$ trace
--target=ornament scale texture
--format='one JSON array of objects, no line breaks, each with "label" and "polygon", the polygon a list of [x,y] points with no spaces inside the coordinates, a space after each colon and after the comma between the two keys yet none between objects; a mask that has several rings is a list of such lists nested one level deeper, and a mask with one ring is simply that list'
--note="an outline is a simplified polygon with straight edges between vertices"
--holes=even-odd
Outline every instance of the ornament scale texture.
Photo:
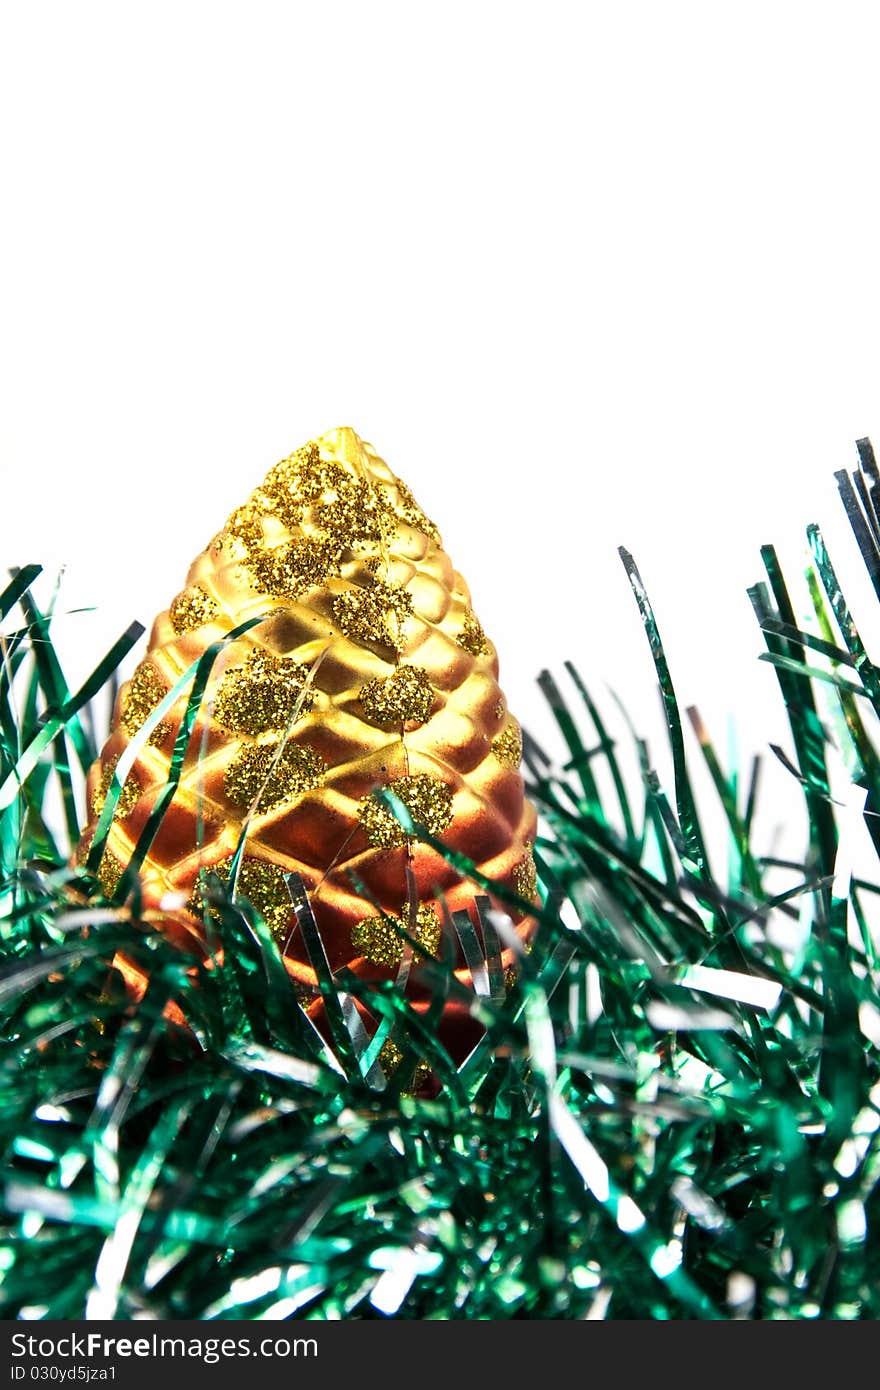
[{"label": "ornament scale texture", "polygon": [[[391,923],[402,924],[427,953],[437,953],[444,928],[440,894],[450,910],[473,909],[474,888],[437,852],[409,836],[374,793],[388,787],[407,807],[415,820],[476,864],[482,873],[533,901],[535,815],[520,777],[521,736],[498,684],[498,659],[474,612],[466,583],[454,570],[437,530],[405,486],[354,430],[343,428],[323,436],[278,463],[192,564],[185,587],[155,621],[146,658],[119,691],[110,737],[87,782],[90,817],[80,847],[88,849],[117,759],[165,694],[208,646],[249,618],[266,614],[263,621],[222,650],[191,736],[181,781],[142,869],[145,907],[156,911],[169,894],[182,895],[187,907],[162,912],[163,927],[196,953],[205,951],[200,869],[226,873],[245,824],[248,833],[237,888],[264,914],[307,1008],[318,984],[292,911],[285,875],[297,872],[304,882],[332,970],[347,966],[364,978],[393,979],[403,967],[415,1007],[426,1004],[418,969]],[[106,891],[117,884],[166,777],[185,698],[151,735],[124,785],[99,871]],[[458,1052],[479,1034],[461,1008],[448,1007],[440,1034]],[[516,928],[527,941],[533,922],[524,915]],[[471,982],[459,952],[458,979]],[[513,966],[513,952],[505,950],[502,965]]]}]

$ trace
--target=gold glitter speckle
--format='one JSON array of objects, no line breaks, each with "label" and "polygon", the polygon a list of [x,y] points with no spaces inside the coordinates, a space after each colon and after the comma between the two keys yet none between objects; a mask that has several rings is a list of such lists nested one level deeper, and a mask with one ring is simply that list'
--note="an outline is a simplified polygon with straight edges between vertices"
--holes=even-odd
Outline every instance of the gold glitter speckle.
[{"label": "gold glitter speckle", "polygon": [[124,871],[124,867],[121,863],[109,850],[105,849],[102,855],[97,874],[98,881],[106,898],[112,898],[116,892]]},{"label": "gold glitter speckle", "polygon": [[412,1083],[412,1090],[403,1092],[401,1094],[408,1094],[417,1095],[428,1082],[432,1075],[432,1069],[426,1060],[423,1059],[418,1062],[416,1066]]},{"label": "gold glitter speckle", "polygon": [[514,871],[513,880],[515,891],[524,899],[533,900],[537,890],[537,876],[536,867],[531,847],[528,847],[524,856]]},{"label": "gold glitter speckle", "polygon": [[[284,947],[288,935],[292,908],[283,869],[280,865],[251,856],[244,856],[241,862],[237,882],[237,895],[248,899],[260,913],[279,945]],[[223,881],[228,879],[232,862],[231,856],[210,867]],[[190,900],[190,906],[193,911],[200,914],[203,908],[201,884],[197,883]]]},{"label": "gold glitter speckle", "polygon": [[[128,816],[140,797],[142,789],[134,775],[130,774],[123,785],[114,810],[114,819],[124,819]],[[115,757],[102,767],[100,781],[94,792],[92,799],[92,809],[95,815],[99,816],[103,808],[114,772],[119,758]]]},{"label": "gold glitter speckle", "polygon": [[440,546],[442,543],[439,531],[434,522],[429,519],[419,506],[408,486],[399,479],[395,477],[394,482],[398,492],[399,501],[396,509],[401,518],[408,524],[426,536]]},{"label": "gold glitter speckle", "polygon": [[237,508],[227,517],[224,536],[239,544],[231,547],[234,558],[239,559],[253,551],[258,551],[264,543],[263,516],[262,509],[250,501]]},{"label": "gold glitter speckle", "polygon": [[337,541],[313,536],[268,548],[263,548],[250,552],[246,564],[256,587],[263,592],[277,596],[299,596],[308,590],[324,583],[328,577],[339,573],[340,547]]},{"label": "gold glitter speckle", "polygon": [[285,471],[283,464],[278,464],[267,476],[262,487],[259,491],[263,510],[275,516],[292,532],[301,527],[305,514],[305,505],[295,489],[295,483]]},{"label": "gold glitter speckle", "polygon": [[375,542],[388,543],[396,530],[397,520],[387,495],[373,483],[354,479],[339,467],[335,472],[332,482],[314,503],[313,512],[314,521],[340,543],[350,549],[366,543]]},{"label": "gold glitter speckle", "polygon": [[424,723],[430,716],[434,700],[434,694],[427,671],[422,667],[411,665],[400,665],[389,678],[375,678],[363,686],[359,695],[361,705],[368,720],[382,728],[390,728],[407,721]]},{"label": "gold glitter speckle", "polygon": [[406,619],[413,609],[412,597],[404,588],[375,580],[371,588],[352,588],[339,595],[333,603],[333,617],[345,635],[356,642],[374,641],[401,651],[404,644],[403,632]]},{"label": "gold glitter speckle", "polygon": [[229,764],[224,779],[224,789],[230,800],[242,807],[249,807],[259,793],[258,809],[264,813],[281,804],[293,800],[308,790],[321,785],[327,767],[318,754],[308,747],[288,742],[274,766],[272,765],[278,753],[278,742],[243,746]]},{"label": "gold glitter speckle", "polygon": [[427,954],[435,955],[441,939],[441,927],[434,908],[429,904],[420,904],[417,909],[414,930],[409,932],[409,911],[406,907],[401,917],[384,917],[380,916],[365,918],[356,923],[351,932],[352,947],[356,954],[362,955],[372,962],[390,968],[397,966],[403,958],[405,942],[395,928],[399,928],[412,936],[425,950],[415,953],[417,959]]},{"label": "gold glitter speckle", "polygon": [[277,463],[267,476],[264,486],[284,486],[293,491],[298,488],[300,477],[320,466],[320,456],[317,442],[311,441]]},{"label": "gold glitter speckle", "polygon": [[403,1059],[403,1051],[388,1038],[381,1048],[378,1057],[379,1064],[386,1076],[392,1075]]},{"label": "gold glitter speckle", "polygon": [[521,761],[523,748],[521,731],[518,723],[512,719],[505,729],[491,743],[492,750],[498,760],[505,766],[512,769],[518,768]]},{"label": "gold glitter speckle", "polygon": [[[118,886],[124,871],[124,865],[105,847],[97,871],[96,876],[106,898],[112,898]],[[93,837],[81,840],[76,851],[76,861],[80,866],[84,866],[90,853]]]},{"label": "gold glitter speckle", "polygon": [[292,529],[302,524],[309,510],[311,524],[326,531],[340,548],[351,548],[375,541],[388,542],[396,529],[396,517],[384,490],[373,483],[355,477],[338,462],[321,459],[317,446],[309,446],[275,466],[268,474],[260,491],[267,506]]},{"label": "gold glitter speckle", "polygon": [[288,658],[278,658],[263,649],[256,649],[250,653],[243,664],[228,668],[223,677],[214,705],[214,717],[219,724],[232,732],[253,735],[274,731],[284,731],[288,726],[298,705],[300,716],[307,714],[314,704],[314,693],[305,687],[309,672],[309,667]]},{"label": "gold glitter speckle", "polygon": [[[404,1054],[397,1044],[388,1039],[381,1048],[377,1059],[386,1077],[390,1078],[398,1069],[403,1059]],[[403,1096],[410,1096],[417,1095],[430,1079],[433,1071],[425,1059],[421,1059],[416,1065],[410,1089],[404,1089],[399,1093]]]},{"label": "gold glitter speckle", "polygon": [[[122,726],[129,735],[135,735],[168,691],[160,675],[149,661],[142,661],[134,671],[123,703],[121,719]],[[151,745],[162,744],[170,731],[170,725],[163,720],[156,726],[148,740]]]},{"label": "gold glitter speckle", "polygon": [[305,515],[307,502],[302,485],[302,479],[314,466],[319,464],[318,446],[310,443],[274,466],[267,475],[259,492],[266,500],[265,507],[275,515],[292,531],[301,525]]},{"label": "gold glitter speckle", "polygon": [[[415,822],[433,834],[441,833],[452,820],[452,789],[448,784],[429,774],[414,774],[389,783],[387,789],[397,796],[409,810]],[[401,846],[413,837],[407,834],[391,812],[376,800],[374,793],[360,802],[359,819],[371,846],[382,848]]]},{"label": "gold glitter speckle", "polygon": [[363,563],[368,576],[365,584],[373,586],[384,581],[387,577],[387,559],[383,556],[377,555],[365,558]]},{"label": "gold glitter speckle", "polygon": [[339,463],[321,458],[317,446],[308,458],[295,461],[290,471],[290,485],[300,493],[304,501],[311,506],[321,503],[328,504],[334,501],[351,477]]},{"label": "gold glitter speckle", "polygon": [[203,626],[213,619],[218,611],[218,605],[202,586],[197,585],[179,593],[170,604],[169,616],[172,627],[177,635]]},{"label": "gold glitter speckle", "polygon": [[461,647],[472,655],[476,656],[487,653],[489,649],[489,645],[480,623],[475,614],[470,610],[466,610],[464,617],[464,626],[462,631],[457,634],[456,640]]}]

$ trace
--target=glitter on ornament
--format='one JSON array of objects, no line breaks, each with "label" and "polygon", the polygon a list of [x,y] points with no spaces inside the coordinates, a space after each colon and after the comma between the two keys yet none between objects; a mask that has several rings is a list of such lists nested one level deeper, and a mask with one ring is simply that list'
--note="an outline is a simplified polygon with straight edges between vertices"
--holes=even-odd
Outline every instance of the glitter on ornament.
[{"label": "glitter on ornament", "polygon": [[[292,906],[283,868],[279,865],[253,856],[244,855],[240,863],[236,885],[236,894],[250,901],[263,918],[279,945],[283,946],[290,929]],[[223,882],[228,880],[233,860],[230,856],[209,867],[211,872],[216,873]],[[192,910],[199,913],[203,910],[204,904],[201,882],[197,882],[190,901]]]},{"label": "glitter on ornament", "polygon": [[290,531],[300,528],[304,520],[307,508],[303,499],[292,484],[291,473],[284,465],[290,461],[283,461],[272,470],[261,487],[252,494],[252,504],[267,515],[272,515],[279,523]]},{"label": "glitter on ornament", "polygon": [[[122,702],[121,723],[126,733],[133,735],[137,733],[149,716],[166,695],[168,689],[155,667],[146,659],[139,664],[132,676]],[[153,745],[162,744],[170,731],[170,725],[162,720],[151,733],[148,742]]]},{"label": "glitter on ornament", "polygon": [[464,625],[462,630],[457,634],[456,639],[459,645],[472,656],[477,656],[487,653],[489,649],[488,640],[479,621],[476,616],[471,610],[466,610],[463,620]]},{"label": "glitter on ornament", "polygon": [[[118,887],[124,871],[124,865],[105,847],[99,864],[95,873],[104,895],[108,899],[112,898]],[[89,834],[81,839],[75,853],[75,861],[80,867],[85,865],[92,847],[93,835]]]},{"label": "glitter on ornament", "polygon": [[272,547],[261,546],[249,550],[246,565],[256,588],[276,597],[297,597],[321,585],[332,575],[339,575],[340,547],[337,540],[310,536],[301,540]]},{"label": "glitter on ornament", "polygon": [[492,750],[496,757],[506,768],[518,768],[521,762],[523,749],[521,729],[515,720],[511,720],[505,729],[492,742]]},{"label": "glitter on ornament", "polygon": [[[434,775],[421,773],[412,775],[390,782],[384,790],[392,792],[407,808],[416,824],[437,835],[447,828],[452,820],[452,788]],[[385,848],[400,846],[413,838],[405,832],[395,817],[371,794],[361,804],[358,817],[371,846]]]},{"label": "glitter on ornament", "polygon": [[515,890],[522,898],[530,900],[534,898],[537,890],[537,871],[531,847],[527,847],[527,852],[515,869],[513,882]]},{"label": "glitter on ornament", "polygon": [[224,531],[224,540],[231,545],[232,555],[237,559],[242,559],[261,548],[264,542],[263,517],[262,512],[250,501],[235,509],[227,519]]},{"label": "glitter on ornament", "polygon": [[441,925],[434,908],[431,904],[420,904],[417,909],[414,929],[410,931],[408,910],[405,906],[402,917],[384,917],[374,916],[361,919],[352,928],[351,937],[352,949],[358,954],[377,964],[391,968],[399,964],[403,957],[406,942],[397,929],[401,930],[412,936],[424,949],[421,954],[435,955],[439,946],[442,934]]},{"label": "glitter on ornament", "polygon": [[[396,1043],[388,1038],[381,1048],[377,1059],[386,1078],[392,1077],[403,1061],[404,1053]],[[420,1060],[415,1067],[411,1087],[401,1091],[400,1095],[416,1095],[431,1075],[431,1069],[426,1061]]]},{"label": "glitter on ornament", "polygon": [[[140,797],[142,790],[134,774],[130,774],[121,789],[114,811],[114,819],[124,819],[130,814]],[[114,757],[103,766],[99,780],[92,797],[92,810],[96,816],[100,815],[106,800],[112,779],[119,759]]]},{"label": "glitter on ornament", "polygon": [[375,642],[402,651],[405,644],[405,624],[413,609],[412,595],[400,587],[375,580],[371,588],[353,588],[342,593],[333,602],[333,616],[343,633],[355,642]]},{"label": "glitter on ornament", "polygon": [[423,667],[400,664],[390,677],[373,679],[361,688],[359,695],[361,706],[368,720],[383,728],[391,728],[405,722],[424,723],[429,719],[435,698],[428,673]]},{"label": "glitter on ornament", "polygon": [[404,1053],[395,1043],[388,1039],[383,1044],[378,1055],[378,1060],[381,1067],[386,1076],[390,1076],[399,1066],[403,1059]]},{"label": "glitter on ornament", "polygon": [[98,880],[106,897],[112,898],[118,887],[124,871],[124,866],[109,850],[105,849],[102,855],[97,874]]},{"label": "glitter on ornament", "polygon": [[[247,848],[238,886],[270,920],[290,975],[317,1027],[325,1026],[315,948],[324,947],[331,970],[397,977],[399,944],[377,935],[372,948],[392,965],[354,953],[359,924],[371,917],[410,919],[401,906],[414,891],[417,911],[442,896],[451,913],[472,909],[476,886],[457,865],[471,860],[479,873],[508,885],[535,835],[536,817],[515,764],[504,698],[495,676],[494,652],[468,607],[467,586],[442,548],[438,531],[388,465],[351,430],[341,428],[291,453],[242,490],[242,502],[194,560],[181,591],[154,624],[146,659],[118,697],[114,738],[89,774],[87,844],[94,833],[102,776],[156,705],[221,633],[257,619],[246,635],[220,650],[182,762],[173,764],[172,737],[189,697],[184,691],[144,762],[150,774],[135,812],[114,822],[111,845],[120,865],[130,862],[156,799],[171,776],[177,784],[158,833],[138,858],[142,908],[151,921],[167,922],[169,937],[207,950],[204,915],[191,904],[199,870],[229,854],[244,830]],[[438,1037],[454,1051],[472,1042],[476,1022],[459,1000],[451,999],[438,1016]],[[319,940],[309,939],[290,911],[284,875],[299,875]],[[384,788],[401,797],[416,828],[408,835],[381,798]],[[470,982],[470,969],[457,940],[450,943],[459,982]],[[513,918],[521,941],[533,933],[534,919],[524,906]],[[357,996],[369,1035],[378,1025],[369,998]],[[422,827],[447,847],[451,857],[421,841]],[[418,999],[423,971],[415,970],[406,990]],[[502,946],[502,969],[510,963],[513,948]]]},{"label": "glitter on ornament", "polygon": [[243,808],[249,807],[259,798],[257,809],[263,813],[295,800],[305,792],[320,785],[326,771],[325,763],[312,749],[289,742],[281,748],[278,741],[242,746],[228,765],[224,780],[224,790],[231,801]]},{"label": "glitter on ornament", "polygon": [[286,731],[297,710],[300,717],[307,715],[314,705],[315,692],[307,687],[309,667],[292,659],[276,657],[264,649],[254,649],[242,664],[227,668],[214,703],[214,717],[217,723],[234,733],[256,736],[263,733]]},{"label": "glitter on ornament", "polygon": [[409,525],[424,535],[438,547],[443,546],[440,533],[435,523],[428,518],[416,501],[409,487],[398,478],[396,485],[399,500],[396,509],[399,516]]},{"label": "glitter on ornament", "polygon": [[[335,475],[333,486],[314,505],[314,517],[316,524],[352,551],[372,542],[387,545],[396,528],[397,520],[392,506],[380,489],[373,484],[349,478],[340,468]],[[329,494],[331,500],[323,500]]]},{"label": "glitter on ornament", "polygon": [[181,635],[185,632],[200,628],[214,619],[219,611],[217,603],[202,586],[196,585],[182,591],[173,599],[169,609],[170,622],[176,634]]}]

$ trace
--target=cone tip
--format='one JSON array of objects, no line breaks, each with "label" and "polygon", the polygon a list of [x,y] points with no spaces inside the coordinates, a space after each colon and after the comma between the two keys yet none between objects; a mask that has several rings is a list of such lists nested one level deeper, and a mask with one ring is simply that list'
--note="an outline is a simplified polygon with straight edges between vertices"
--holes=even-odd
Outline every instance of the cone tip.
[{"label": "cone tip", "polygon": [[317,442],[337,451],[345,453],[352,450],[359,452],[363,447],[363,441],[356,431],[350,426],[341,426],[327,432],[319,437]]}]

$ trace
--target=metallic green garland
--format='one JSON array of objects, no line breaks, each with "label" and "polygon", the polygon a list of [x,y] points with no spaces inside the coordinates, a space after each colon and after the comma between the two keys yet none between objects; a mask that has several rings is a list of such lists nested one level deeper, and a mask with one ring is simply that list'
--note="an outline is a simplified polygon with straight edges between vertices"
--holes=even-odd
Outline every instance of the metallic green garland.
[{"label": "metallic green garland", "polygon": [[[572,669],[576,714],[551,676],[541,678],[569,754],[563,772],[528,738],[525,765],[547,829],[536,848],[544,907],[538,939],[510,993],[494,988],[478,1005],[487,1036],[459,1070],[395,989],[337,976],[327,1000],[333,1048],[305,1018],[266,924],[219,879],[206,886],[227,965],[193,979],[177,950],[138,921],[137,881],[122,884],[123,905],[107,904],[87,871],[74,871],[44,809],[54,779],[69,841],[76,837],[76,797],[95,745],[85,710],[138,634],[130,631],[76,696],[68,692],[51,641],[51,613],[40,613],[31,593],[36,567],[18,572],[0,600],[5,629],[0,670],[0,1144],[0,1316],[8,1318],[694,1318],[875,1318],[880,1316],[880,1028],[878,908],[879,881],[852,877],[848,839],[861,813],[880,852],[880,764],[870,729],[880,710],[880,673],[865,653],[817,528],[809,528],[814,625],[799,631],[774,552],[763,552],[768,581],[751,592],[792,728],[786,760],[801,786],[809,834],[799,861],[782,865],[764,856],[754,838],[755,785],[724,769],[697,719],[698,743],[728,823],[733,871],[722,885],[712,874],[680,714],[651,608],[632,558],[623,555],[656,662],[673,754],[674,783],[667,797],[649,767],[633,793],[599,710]],[[876,464],[860,440],[861,471],[840,485],[872,578],[880,575]],[[150,989],[132,1006],[110,964],[119,949],[149,970]],[[852,784],[845,798],[829,784],[827,729],[832,722]],[[345,998],[360,992],[384,1024],[367,1040]],[[437,1100],[412,1094],[416,1065],[426,1060],[442,1084]],[[400,1064],[388,1079],[376,1059],[392,1035]],[[491,957],[495,925],[462,944]],[[168,1028],[162,1013],[173,999],[192,1031]],[[456,984],[437,962],[438,1002]]]}]

